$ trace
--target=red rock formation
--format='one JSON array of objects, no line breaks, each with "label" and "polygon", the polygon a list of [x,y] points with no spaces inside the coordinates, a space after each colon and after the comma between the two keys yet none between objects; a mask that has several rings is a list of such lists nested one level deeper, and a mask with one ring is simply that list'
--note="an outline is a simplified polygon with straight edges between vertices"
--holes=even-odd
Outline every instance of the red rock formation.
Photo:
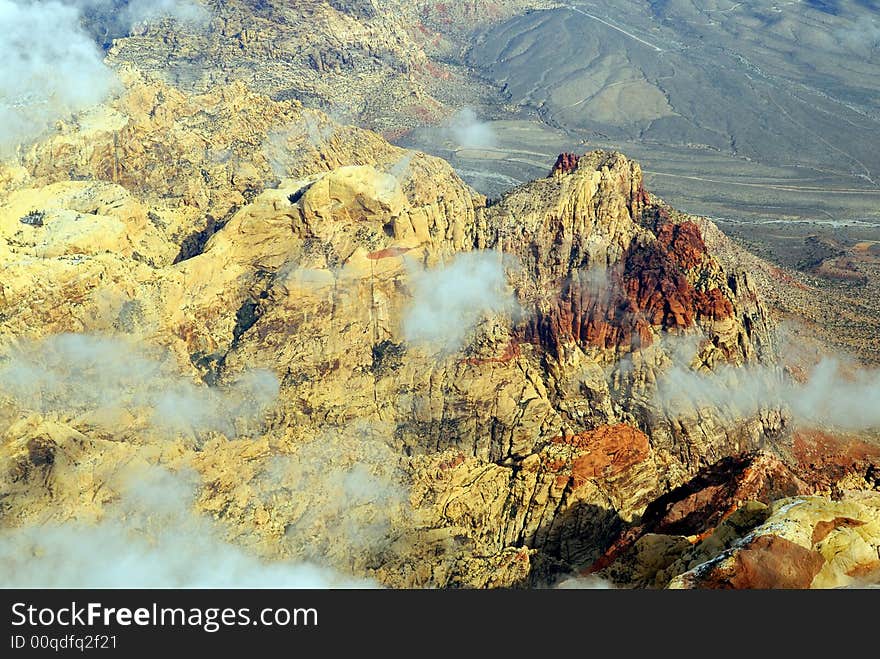
[{"label": "red rock formation", "polygon": [[684,269],[674,260],[662,244],[645,246],[644,248],[631,248],[626,257],[624,289],[628,299],[636,309],[644,315],[650,325],[666,329],[674,328],[683,329],[692,326],[696,318],[694,289],[686,277]]},{"label": "red rock formation", "polygon": [[553,443],[571,445],[583,453],[574,459],[571,466],[572,483],[575,489],[589,479],[603,478],[621,472],[647,459],[650,455],[650,446],[647,436],[639,430],[626,424],[603,425],[594,430],[571,436],[554,438]]},{"label": "red rock formation", "polygon": [[880,561],[872,561],[867,563],[863,563],[852,567],[846,572],[847,576],[854,577],[860,579],[866,584],[870,584],[875,585],[880,582]]},{"label": "red rock formation", "polygon": [[796,462],[799,473],[816,488],[826,488],[834,486],[840,480],[851,475],[860,476],[871,482],[876,487],[880,487],[880,445],[867,442],[857,437],[840,434],[834,434],[814,429],[797,429],[794,434],[792,448],[793,457]]},{"label": "red rock formation", "polygon": [[724,296],[720,289],[714,288],[707,291],[695,291],[694,307],[698,317],[709,318],[713,320],[719,320],[727,318],[733,315],[734,311],[733,306],[730,300]]},{"label": "red rock formation", "polygon": [[466,459],[463,453],[459,453],[452,458],[444,461],[439,464],[439,468],[444,471],[452,469],[464,463]]},{"label": "red rock formation", "polygon": [[623,532],[608,549],[586,572],[591,573],[605,568],[646,533],[658,533],[691,536],[694,542],[702,540],[746,501],[760,501],[766,503],[785,497],[814,493],[813,487],[801,479],[781,460],[766,454],[748,454],[724,459],[698,473],[693,479],[663,495],[649,505],[643,514],[640,524]]},{"label": "red rock formation", "polygon": [[[544,470],[557,474],[557,484],[560,488],[570,484],[574,490],[591,480],[611,478],[649,459],[650,455],[650,445],[647,436],[638,429],[626,424],[602,425],[595,429],[574,435],[553,438],[549,447],[544,451],[542,463]],[[560,453],[559,448],[567,449]]]},{"label": "red rock formation", "polygon": [[853,528],[865,525],[864,521],[843,517],[837,517],[829,521],[820,521],[814,528],[811,539],[813,545],[817,544],[823,540],[833,531],[840,528]]},{"label": "red rock formation", "polygon": [[698,226],[692,222],[687,221],[678,224],[668,223],[661,225],[657,235],[658,243],[674,262],[685,269],[694,268],[702,262],[706,254],[706,247]]},{"label": "red rock formation", "polygon": [[482,358],[466,358],[459,363],[464,363],[469,365],[476,366],[492,363],[507,363],[512,360],[521,355],[520,345],[516,340],[509,342],[502,354],[496,357]]},{"label": "red rock formation", "polygon": [[611,349],[621,346],[649,345],[652,339],[650,324],[626,293],[623,277],[617,272],[612,272],[600,291],[593,284],[570,280],[563,284],[559,295],[548,312],[534,314],[525,330],[525,340],[541,345],[555,355],[559,355],[561,345],[571,342],[584,346],[594,346],[606,349]]},{"label": "red rock formation", "polygon": [[549,176],[562,175],[572,173],[577,167],[579,162],[580,156],[570,153],[563,153],[558,156]]},{"label": "red rock formation", "polygon": [[400,256],[414,249],[410,247],[390,247],[382,250],[372,252],[367,254],[367,258],[373,260],[380,260],[382,259]]},{"label": "red rock formation", "polygon": [[708,532],[746,501],[761,501],[767,503],[780,498],[812,493],[813,489],[780,460],[767,454],[759,454],[728,458],[699,473],[694,479],[665,495],[650,505],[643,516],[643,524],[653,532],[692,535]]},{"label": "red rock formation", "polygon": [[687,271],[701,264],[706,257],[706,248],[698,227],[689,221],[679,224],[665,224],[659,228],[656,241],[641,245],[634,243],[625,254],[621,266],[609,272],[605,281],[598,285],[593,281],[583,281],[576,275],[562,285],[559,295],[549,312],[536,314],[525,332],[526,340],[539,343],[558,356],[560,345],[568,341],[604,349],[645,347],[653,341],[652,327],[660,329],[686,329],[702,318],[716,320],[730,317],[735,311],[731,300],[718,288],[698,289],[688,280]]},{"label": "red rock formation", "polygon": [[816,551],[807,549],[787,539],[774,535],[762,535],[753,539],[745,546],[736,550],[730,562],[722,561],[701,575],[693,586],[699,588],[726,589],[804,589],[808,588],[825,563],[823,556]]}]

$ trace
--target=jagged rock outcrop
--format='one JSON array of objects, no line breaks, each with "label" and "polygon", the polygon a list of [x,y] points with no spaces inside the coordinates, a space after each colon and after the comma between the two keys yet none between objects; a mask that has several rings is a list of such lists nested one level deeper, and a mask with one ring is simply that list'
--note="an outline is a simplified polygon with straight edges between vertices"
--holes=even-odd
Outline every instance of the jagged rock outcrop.
[{"label": "jagged rock outcrop", "polygon": [[[873,476],[880,453],[877,447],[825,434],[826,450],[835,445],[827,454],[841,466],[823,474],[803,462],[803,438],[796,438],[788,464],[769,454],[730,457],[702,471],[689,482],[659,497],[647,506],[638,523],[624,530],[602,557],[586,570],[630,587],[715,588],[819,588],[875,584],[880,575],[875,536],[878,483]],[[838,533],[836,542],[824,544],[826,537]],[[862,529],[856,538],[848,529]]]},{"label": "jagged rock outcrop", "polygon": [[566,152],[559,155],[551,170],[550,176],[561,176],[573,172],[577,167],[579,159],[579,155]]},{"label": "jagged rock outcrop", "polygon": [[[714,509],[756,496],[800,494],[798,477],[768,466],[757,486],[688,488],[709,464],[765,446],[786,433],[783,411],[770,409],[749,420],[730,410],[673,411],[656,398],[656,382],[671,364],[706,370],[718,365],[775,364],[770,320],[751,278],[714,256],[711,224],[677,214],[645,191],[640,167],[620,154],[597,151],[580,156],[575,169],[519,187],[493,205],[467,187],[444,161],[392,147],[374,133],[339,125],[293,101],[273,101],[236,83],[193,96],[132,71],[124,95],[80,124],[65,126],[0,172],[0,353],[11,362],[25,349],[40,354],[41,339],[64,332],[115,336],[166,351],[190,400],[227,395],[250,370],[262,369],[278,379],[277,399],[256,419],[234,424],[164,428],[139,404],[72,409],[55,390],[30,398],[0,388],[5,525],[95,515],[115,499],[122,464],[158,464],[199,474],[198,508],[220,520],[237,542],[268,558],[324,558],[334,566],[396,586],[516,586],[543,583],[593,564],[632,526],[644,537],[680,530],[682,519],[717,526]],[[415,340],[405,326],[420,276],[475,250],[504,274],[515,307],[488,312],[453,346]],[[346,509],[339,468],[362,465],[370,483],[384,483],[375,499],[393,501],[380,516],[374,499]],[[369,546],[330,542],[333,528],[369,528]],[[52,387],[71,384],[59,375]]]},{"label": "jagged rock outcrop", "polygon": [[756,358],[753,344],[759,339],[746,336],[745,325],[766,338],[768,317],[733,319],[735,302],[755,295],[746,282],[744,291],[733,291],[739,272],[726,277],[717,261],[708,254],[698,226],[691,221],[675,222],[663,206],[651,206],[642,184],[641,169],[621,156],[597,151],[582,157],[580,167],[559,179],[534,182],[510,194],[485,215],[492,220],[485,238],[478,235],[477,244],[494,245],[517,254],[538,283],[537,290],[523,293],[537,310],[523,339],[537,342],[559,355],[565,343],[625,353],[635,347],[648,347],[654,340],[656,331],[703,329],[727,361],[742,363]]},{"label": "jagged rock outcrop", "polygon": [[870,489],[880,487],[880,446],[874,441],[856,435],[805,428],[795,428],[790,448],[791,459],[805,479],[814,484],[818,488],[826,490],[830,488],[855,489]]},{"label": "jagged rock outcrop", "polygon": [[361,19],[367,19],[374,18],[377,14],[376,9],[372,0],[329,0],[330,6],[337,10]]},{"label": "jagged rock outcrop", "polygon": [[691,568],[670,581],[670,588],[733,588],[737,589],[858,587],[878,582],[880,569],[880,493],[851,491],[836,501],[820,497],[802,497],[778,500],[766,512],[766,519],[744,536],[727,543],[729,547],[707,559],[705,549],[697,547],[676,568],[690,564]]},{"label": "jagged rock outcrop", "polygon": [[597,561],[587,569],[586,573],[599,572],[619,583],[642,587],[664,586],[671,577],[668,571],[675,561],[693,545],[703,543],[708,538],[720,538],[719,527],[741,529],[744,520],[753,522],[757,515],[752,506],[757,503],[759,511],[780,498],[813,493],[814,489],[781,460],[766,453],[731,456],[703,469],[687,482],[661,495],[648,505],[636,523],[624,530]]}]

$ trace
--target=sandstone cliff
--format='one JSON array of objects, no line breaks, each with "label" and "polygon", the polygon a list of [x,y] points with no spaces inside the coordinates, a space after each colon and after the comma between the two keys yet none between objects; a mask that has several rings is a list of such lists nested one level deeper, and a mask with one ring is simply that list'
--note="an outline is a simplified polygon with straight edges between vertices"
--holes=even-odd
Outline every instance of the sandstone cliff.
[{"label": "sandstone cliff", "polygon": [[[657,398],[657,381],[673,365],[702,372],[722,366],[777,368],[772,322],[751,275],[737,268],[736,253],[714,254],[712,224],[679,214],[645,191],[639,166],[620,154],[594,151],[490,204],[464,184],[444,161],[392,147],[374,133],[338,124],[294,101],[269,99],[237,82],[192,95],[131,69],[120,98],[50,135],[0,172],[0,416],[4,528],[104,518],[120,498],[130,474],[156,467],[197,474],[197,510],[216,519],[232,541],[267,559],[312,560],[392,586],[516,586],[545,584],[574,571],[609,565],[651,534],[667,533],[676,548],[662,568],[689,569],[681,538],[710,531],[743,502],[812,493],[821,487],[787,471],[794,440],[783,410],[771,406],[747,417],[733,407],[670,406]],[[779,462],[768,486],[741,486],[737,475],[709,498],[712,509],[679,529],[667,508],[670,495],[686,517],[697,507],[689,497],[718,462],[760,449]],[[448,300],[469,287],[485,291],[474,310]],[[623,583],[666,585],[662,577],[630,570]],[[414,331],[413,309],[428,307]]]}]

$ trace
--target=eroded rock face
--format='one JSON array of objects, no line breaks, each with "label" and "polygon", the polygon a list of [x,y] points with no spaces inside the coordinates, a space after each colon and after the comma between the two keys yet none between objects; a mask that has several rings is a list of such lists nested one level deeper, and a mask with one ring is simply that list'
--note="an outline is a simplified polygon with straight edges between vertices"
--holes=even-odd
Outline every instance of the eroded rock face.
[{"label": "eroded rock face", "polygon": [[[586,572],[591,573],[603,571],[614,580],[635,585],[663,585],[670,577],[663,572],[688,548],[713,536],[721,524],[740,528],[745,520],[764,520],[748,506],[757,502],[759,509],[781,498],[812,493],[814,489],[801,479],[780,459],[765,453],[730,456],[701,470],[689,481],[659,496],[648,504],[637,523],[625,529]],[[665,562],[654,556],[659,547],[666,558]],[[666,543],[676,546],[679,554],[671,553]]]},{"label": "eroded rock face", "polygon": [[[623,353],[652,344],[660,332],[698,329],[710,333],[717,327],[729,335],[736,326],[743,335],[752,329],[767,335],[767,320],[759,320],[759,325],[737,318],[729,324],[741,297],[753,296],[753,290],[734,291],[717,261],[707,251],[700,228],[692,221],[674,221],[663,206],[650,206],[643,187],[640,167],[616,154],[594,152],[583,157],[578,168],[562,179],[535,182],[512,194],[488,210],[487,219],[491,218],[486,243],[518,254],[536,287],[520,289],[521,298],[536,309],[525,330],[523,340],[535,342],[559,357],[566,343]],[[748,361],[754,357],[747,346],[755,341],[730,335],[717,343],[731,361]]]},{"label": "eroded rock face", "polygon": [[792,459],[796,462],[801,473],[818,488],[843,487],[858,487],[868,489],[880,487],[880,446],[857,436],[805,428],[800,428],[795,430],[791,446]]},{"label": "eroded rock face", "polygon": [[436,3],[423,0],[385,0],[380,7],[370,0],[299,0],[295,5],[279,0],[210,2],[204,20],[194,23],[143,23],[133,34],[120,35],[109,45],[108,62],[116,68],[135,67],[189,92],[203,93],[235,79],[246,83],[249,88],[274,99],[299,99],[314,107],[331,108],[347,122],[397,134],[427,121],[439,121],[456,111],[445,104],[453,97],[461,104],[477,102],[484,90],[462,68],[449,64],[448,54],[462,48],[475,27],[508,17],[526,8],[549,4],[543,0],[508,0],[503,3]]},{"label": "eroded rock face", "polygon": [[558,354],[562,343],[568,341],[605,350],[631,350],[652,345],[656,335],[654,330],[689,330],[702,321],[723,321],[732,317],[734,309],[730,293],[721,288],[696,289],[687,273],[701,264],[706,252],[698,228],[692,222],[662,225],[654,243],[632,243],[618,264],[603,273],[590,270],[585,278],[578,270],[564,283],[553,309],[547,315],[536,317],[526,336],[526,340],[537,340]]},{"label": "eroded rock face", "polygon": [[685,484],[660,497],[649,505],[642,517],[642,522],[650,532],[676,534],[699,537],[704,536],[747,501],[756,501],[768,504],[778,499],[810,492],[811,488],[780,460],[767,454],[756,454],[726,458],[703,470]]},{"label": "eroded rock face", "polygon": [[[857,586],[873,583],[880,572],[878,510],[880,497],[877,493],[850,491],[836,501],[816,496],[780,500],[773,505],[766,520],[722,552],[696,565],[670,582],[671,588],[819,588]],[[693,552],[699,557],[699,545]]]},{"label": "eroded rock face", "polygon": [[729,562],[705,568],[701,572],[696,587],[717,589],[721,588],[740,589],[807,589],[824,564],[820,553],[806,549],[791,541],[774,535],[759,536],[738,548],[731,556]]},{"label": "eroded rock face", "polygon": [[877,488],[847,472],[827,493],[827,483],[811,482],[797,476],[793,470],[801,468],[795,461],[790,466],[767,454],[728,458],[697,475],[692,481],[659,497],[647,506],[638,523],[626,528],[606,552],[587,571],[627,586],[646,587],[747,589],[852,587],[877,583],[880,572],[878,561]]},{"label": "eroded rock face", "polygon": [[330,0],[329,5],[337,10],[361,19],[369,19],[376,16],[376,10],[373,4],[372,0]]},{"label": "eroded rock face", "polygon": [[571,437],[554,438],[555,443],[570,445],[586,453],[575,459],[571,467],[572,473],[572,485],[576,488],[589,479],[604,478],[623,471],[649,458],[650,448],[648,438],[638,430],[624,424],[613,426],[601,426],[595,430]]},{"label": "eroded rock face", "polygon": [[[701,410],[691,417],[672,412],[655,401],[654,382],[675,359],[675,341],[694,346],[688,367],[774,362],[769,317],[747,275],[724,268],[705,244],[710,225],[676,215],[645,192],[639,166],[618,153],[583,154],[568,174],[528,183],[489,207],[440,160],[394,148],[373,133],[339,126],[291,101],[272,101],[237,84],[193,96],[133,74],[125,94],[87,127],[69,126],[25,154],[22,168],[3,170],[0,212],[0,348],[5,356],[61,332],[129,337],[131,344],[164,348],[191,398],[225,393],[255,368],[274,377],[278,392],[262,415],[228,428],[200,428],[194,413],[187,430],[164,430],[135,406],[72,410],[52,404],[52,396],[0,396],[9,526],[100,513],[114,498],[121,464],[155,464],[199,474],[198,509],[219,519],[238,542],[267,558],[311,559],[322,548],[332,566],[394,586],[516,586],[543,583],[594,564],[624,532],[641,523],[637,539],[662,533],[702,533],[737,501],[801,494],[796,476],[752,460],[737,466],[738,485],[693,480],[708,465],[753,449],[784,432],[782,412],[770,409],[754,420]],[[461,344],[439,345],[413,337],[405,322],[416,302],[417,278],[474,251],[501,273],[514,305],[493,307],[464,329]],[[337,465],[366,465],[357,482],[382,483],[379,492],[394,501],[377,520],[376,506],[344,507],[352,486]],[[368,546],[330,542],[332,525],[370,529]],[[19,221],[34,209],[44,214],[42,226]]]},{"label": "eroded rock face", "polygon": [[569,174],[574,171],[577,167],[579,159],[578,155],[566,152],[559,155],[551,170],[550,176]]}]

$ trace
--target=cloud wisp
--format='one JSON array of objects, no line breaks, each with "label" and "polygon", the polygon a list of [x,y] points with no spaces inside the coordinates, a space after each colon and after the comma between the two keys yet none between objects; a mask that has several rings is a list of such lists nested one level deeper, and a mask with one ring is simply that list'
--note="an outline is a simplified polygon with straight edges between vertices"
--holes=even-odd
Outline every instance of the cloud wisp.
[{"label": "cloud wisp", "polygon": [[104,100],[114,87],[115,77],[103,63],[101,51],[80,23],[80,13],[77,7],[59,2],[20,2],[12,0],[0,0],[0,51],[4,55],[0,63],[0,157],[8,157],[18,144],[31,141],[46,131],[52,123]]},{"label": "cloud wisp", "polygon": [[159,588],[307,588],[376,587],[372,582],[356,579],[310,563],[264,561],[225,540],[219,526],[210,519],[192,512],[194,488],[183,476],[155,468],[130,476],[118,503],[106,511],[105,517],[96,524],[75,521],[0,530],[0,581],[6,587],[77,587],[100,588],[136,587]]},{"label": "cloud wisp", "polygon": [[239,423],[258,419],[276,400],[279,389],[278,377],[270,371],[254,370],[241,374],[235,382],[223,388],[202,386],[181,375],[169,355],[149,352],[142,346],[120,338],[73,334],[60,334],[37,341],[25,342],[13,349],[5,360],[0,361],[0,396],[9,396],[20,408],[45,413],[71,414],[96,413],[110,423],[131,412],[142,412],[154,427],[171,432],[200,432],[215,431],[234,436]]},{"label": "cloud wisp", "polygon": [[295,163],[296,154],[300,149],[307,148],[320,150],[334,134],[335,130],[334,124],[329,120],[312,111],[303,111],[300,119],[285,125],[269,133],[263,145],[263,151],[276,176],[280,178],[284,178],[290,175],[290,166]]},{"label": "cloud wisp", "polygon": [[400,464],[400,457],[386,442],[393,432],[393,427],[361,422],[336,430],[328,430],[298,447],[292,454],[273,457],[261,475],[265,502],[283,501],[287,503],[285,543],[291,555],[299,560],[323,563],[337,568],[360,572],[376,557],[387,553],[394,542],[411,524],[407,478]]},{"label": "cloud wisp", "polygon": [[750,366],[739,368],[724,366],[712,372],[698,372],[676,364],[658,378],[656,394],[658,401],[669,411],[682,414],[706,407],[729,408],[742,417],[754,416],[763,410],[778,408],[787,408],[798,422],[825,427],[831,426],[844,430],[859,430],[880,429],[880,372],[868,369],[848,369],[838,359],[826,358],[813,367],[802,382],[796,381],[783,373],[782,369],[763,366]]},{"label": "cloud wisp", "polygon": [[445,137],[460,147],[471,148],[487,148],[494,147],[497,143],[497,135],[490,124],[479,119],[475,111],[470,108],[463,108],[450,119],[445,126]]},{"label": "cloud wisp", "polygon": [[514,297],[508,285],[502,256],[498,253],[477,251],[457,254],[448,264],[429,270],[411,270],[410,282],[413,298],[402,323],[406,339],[413,343],[431,344],[449,350],[460,348],[482,319],[487,315],[513,311],[516,307]]},{"label": "cloud wisp", "polygon": [[27,144],[49,131],[54,123],[106,100],[118,83],[114,74],[105,64],[99,43],[105,45],[114,37],[126,35],[133,25],[162,18],[171,18],[193,25],[204,23],[209,15],[203,6],[192,1],[150,0],[142,2],[109,0],[0,0],[0,87],[0,158],[11,157],[18,145]]}]

